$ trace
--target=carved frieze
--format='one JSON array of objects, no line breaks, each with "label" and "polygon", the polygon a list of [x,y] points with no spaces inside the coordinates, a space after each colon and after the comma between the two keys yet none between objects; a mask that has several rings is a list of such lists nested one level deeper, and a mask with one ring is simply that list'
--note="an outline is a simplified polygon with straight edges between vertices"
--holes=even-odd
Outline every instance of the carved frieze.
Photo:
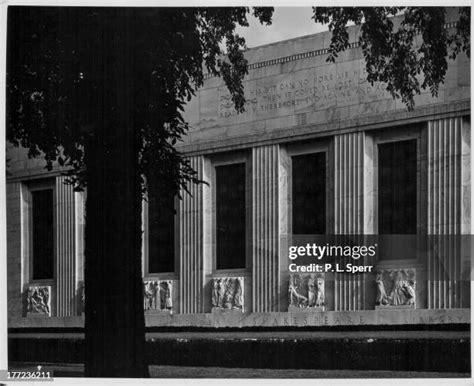
[{"label": "carved frieze", "polygon": [[151,310],[172,312],[173,305],[172,298],[172,294],[173,284],[172,280],[159,280],[155,281],[144,281],[144,310],[146,311]]},{"label": "carved frieze", "polygon": [[51,286],[30,286],[27,291],[27,315],[40,315],[51,316]]},{"label": "carved frieze", "polygon": [[375,282],[377,291],[375,304],[376,308],[405,307],[415,308],[416,300],[416,274],[415,269],[396,269],[392,270],[380,270],[376,272]]},{"label": "carved frieze", "polygon": [[228,310],[235,309],[243,312],[244,308],[244,294],[243,277],[219,277],[217,278],[213,278],[212,283],[212,303],[213,311],[221,309],[224,310]]},{"label": "carved frieze", "polygon": [[289,280],[288,296],[289,300],[289,310],[293,310],[296,308],[324,310],[325,302],[325,281],[324,274],[312,274],[308,275],[296,274],[291,274]]}]

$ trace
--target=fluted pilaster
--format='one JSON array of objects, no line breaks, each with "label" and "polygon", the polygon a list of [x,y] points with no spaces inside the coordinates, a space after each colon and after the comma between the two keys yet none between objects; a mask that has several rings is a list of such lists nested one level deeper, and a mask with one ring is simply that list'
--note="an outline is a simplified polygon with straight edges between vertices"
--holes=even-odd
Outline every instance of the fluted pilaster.
[{"label": "fluted pilaster", "polygon": [[278,261],[279,251],[279,221],[278,216],[279,194],[278,190],[279,150],[279,145],[272,145],[252,148],[252,177],[253,185],[252,190],[253,194],[252,203],[253,212],[252,263],[252,283],[253,307],[255,312],[263,312],[278,311],[279,306],[278,301],[279,275]]},{"label": "fluted pilaster", "polygon": [[75,277],[75,219],[74,196],[73,187],[69,184],[65,184],[66,176],[61,176],[56,178],[56,234],[57,278],[57,317],[76,315],[75,300],[75,290],[76,286]]},{"label": "fluted pilaster", "polygon": [[[203,255],[203,193],[204,185],[189,183],[188,188],[190,194],[184,191],[181,192],[182,200],[180,200],[179,216],[180,230],[180,279],[181,313],[199,313],[204,312],[203,307],[203,288],[204,284]],[[203,156],[190,157],[191,167],[198,173],[197,177],[203,179]]]},{"label": "fluted pilaster", "polygon": [[[336,135],[334,141],[334,168],[335,172],[334,187],[334,234],[363,234],[364,228],[364,133],[351,133],[350,134]],[[335,273],[335,310],[359,310],[363,308],[364,300],[363,275],[355,275],[343,273]]]},{"label": "fluted pilaster", "polygon": [[428,217],[427,222],[428,234],[440,236],[432,238],[433,244],[428,257],[428,308],[454,308],[461,307],[463,300],[461,277],[462,269],[462,251],[459,239],[455,239],[452,235],[459,235],[465,231],[466,223],[469,219],[469,203],[470,199],[469,154],[469,137],[468,128],[463,126],[462,118],[448,118],[428,122]]},{"label": "fluted pilaster", "polygon": [[76,310],[80,315],[83,311],[83,305],[82,297],[84,282],[84,254],[85,232],[85,212],[86,192],[74,192],[75,222],[75,272]]}]

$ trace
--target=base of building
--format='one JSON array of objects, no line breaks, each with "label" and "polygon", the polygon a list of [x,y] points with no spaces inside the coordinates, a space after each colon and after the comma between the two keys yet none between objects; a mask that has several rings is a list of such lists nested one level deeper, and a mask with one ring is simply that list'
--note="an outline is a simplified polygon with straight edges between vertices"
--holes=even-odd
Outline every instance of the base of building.
[{"label": "base of building", "polygon": [[308,313],[321,312],[325,312],[326,308],[324,306],[316,307],[298,307],[290,305],[288,309],[288,312],[291,313]]},{"label": "base of building", "polygon": [[[203,366],[280,369],[335,369],[360,371],[364,370],[423,371],[470,373],[470,332],[467,328],[463,331],[442,331],[443,326],[438,330],[427,331],[420,325],[418,330],[408,331],[355,331],[321,332],[316,334],[312,331],[275,331],[269,332],[247,331],[167,332],[147,333],[147,360],[150,365]],[[9,361],[40,363],[83,363],[84,355],[84,335],[75,333],[38,334],[32,333],[10,333],[9,338]]]},{"label": "base of building", "polygon": [[[375,310],[353,311],[275,312],[261,313],[243,313],[239,311],[233,312],[223,312],[200,314],[188,314],[146,313],[145,320],[147,327],[198,327],[217,328],[276,327],[341,326],[388,325],[449,324],[470,323],[470,309],[421,309],[405,308],[391,309],[383,307]],[[74,317],[44,317],[40,318],[14,317],[8,319],[8,328],[80,328],[84,326],[84,315]]]}]

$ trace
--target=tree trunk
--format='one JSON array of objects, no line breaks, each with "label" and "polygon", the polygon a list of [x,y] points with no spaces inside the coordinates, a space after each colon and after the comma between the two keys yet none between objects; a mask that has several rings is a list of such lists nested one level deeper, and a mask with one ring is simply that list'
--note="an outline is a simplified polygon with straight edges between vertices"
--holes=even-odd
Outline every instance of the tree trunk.
[{"label": "tree trunk", "polygon": [[97,106],[98,116],[95,120],[99,125],[85,147],[86,178],[87,182],[85,245],[85,377],[148,377],[148,367],[145,361],[145,329],[143,303],[143,285],[141,265],[141,191],[138,164],[139,138],[134,132],[131,112],[135,103],[129,91],[130,73],[133,69],[129,62],[134,59],[129,44],[124,44],[127,40],[126,16],[122,26],[103,31],[101,36],[104,49],[97,61],[103,75],[103,86],[98,92],[102,94],[100,100],[101,106]]},{"label": "tree trunk", "polygon": [[121,156],[115,151],[106,152],[100,144],[95,146],[91,145],[86,149],[88,190],[86,204],[85,259],[85,376],[102,377],[142,377],[146,375],[144,348],[145,342],[143,300],[143,286],[141,270],[141,203],[140,186],[137,180],[135,164],[126,143],[121,146],[117,141],[115,146],[123,152]]},{"label": "tree trunk", "polygon": [[116,151],[106,151],[101,144],[91,145],[86,149],[88,190],[86,206],[85,255],[85,362],[86,376],[103,377],[143,377],[146,373],[144,350],[145,338],[144,331],[143,286],[141,270],[141,205],[140,186],[137,179],[136,159],[128,147],[126,142],[121,144],[116,140]]}]

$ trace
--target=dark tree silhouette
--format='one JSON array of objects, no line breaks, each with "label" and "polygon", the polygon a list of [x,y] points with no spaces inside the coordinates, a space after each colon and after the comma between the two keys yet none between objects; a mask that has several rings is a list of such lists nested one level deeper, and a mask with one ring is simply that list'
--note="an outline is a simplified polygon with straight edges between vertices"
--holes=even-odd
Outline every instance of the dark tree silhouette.
[{"label": "dark tree silhouette", "polygon": [[[269,22],[273,11],[269,8],[230,7],[226,8],[89,8],[9,7],[8,14],[7,92],[7,139],[15,145],[28,148],[30,157],[44,155],[49,170],[56,163],[70,167],[71,181],[79,190],[87,185],[85,247],[85,375],[97,377],[142,377],[148,374],[145,352],[142,272],[141,267],[141,198],[147,186],[146,180],[153,180],[156,189],[175,193],[188,182],[198,182],[189,164],[175,149],[174,145],[188,129],[181,112],[203,81],[204,68],[213,75],[222,76],[230,91],[237,110],[242,110],[244,104],[242,78],[247,72],[247,63],[243,56],[245,41],[234,32],[237,25],[248,25],[247,16],[250,12],[263,22]],[[223,55],[220,43],[226,47],[227,55]]]}]

